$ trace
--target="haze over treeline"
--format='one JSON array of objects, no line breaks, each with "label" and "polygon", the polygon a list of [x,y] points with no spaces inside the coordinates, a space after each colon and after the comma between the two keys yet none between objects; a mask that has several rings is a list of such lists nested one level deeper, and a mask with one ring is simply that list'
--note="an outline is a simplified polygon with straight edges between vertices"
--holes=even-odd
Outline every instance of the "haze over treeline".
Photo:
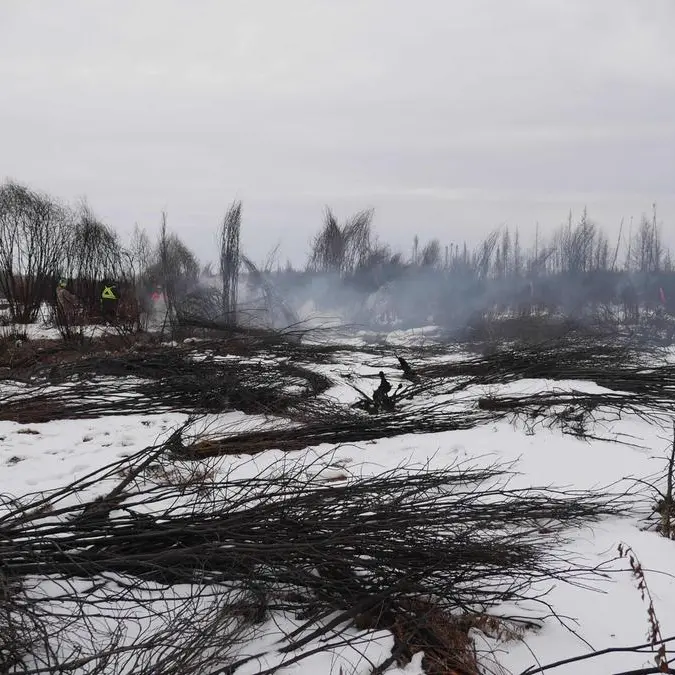
[{"label": "haze over treeline", "polygon": [[[221,237],[221,251],[208,260],[199,260],[193,250],[194,238],[182,238],[173,231],[170,214],[158,214],[157,227],[149,230],[136,227],[132,237],[124,242],[113,226],[103,223],[85,201],[71,206],[52,196],[11,181],[0,186],[0,291],[13,302],[22,320],[34,320],[39,302],[50,298],[56,279],[64,277],[81,286],[106,278],[117,278],[141,298],[158,285],[170,288],[178,304],[189,301],[193,309],[202,289],[222,286],[222,299],[212,302],[198,301],[199,311],[215,319],[219,313],[232,321],[235,313],[260,312],[259,302],[270,316],[276,303],[286,310],[269,321],[276,324],[312,313],[330,312],[348,321],[389,324],[434,322],[458,327],[479,313],[548,311],[579,316],[602,307],[611,312],[622,305],[624,318],[637,316],[640,308],[666,311],[674,308],[675,280],[673,262],[656,207],[638,221],[624,221],[617,237],[611,239],[586,210],[550,230],[538,229],[533,237],[525,238],[517,228],[504,227],[486,232],[478,246],[436,239],[422,240],[412,231],[408,250],[395,250],[374,226],[374,212],[366,209],[340,221],[328,206],[308,246],[309,254],[303,266],[295,266],[283,258],[283,246],[272,250],[266,260],[253,261],[241,245],[242,233],[256,224],[247,222],[245,204],[234,202],[221,223],[214,223],[214,238]],[[35,296],[32,304],[17,296],[23,293]]]}]

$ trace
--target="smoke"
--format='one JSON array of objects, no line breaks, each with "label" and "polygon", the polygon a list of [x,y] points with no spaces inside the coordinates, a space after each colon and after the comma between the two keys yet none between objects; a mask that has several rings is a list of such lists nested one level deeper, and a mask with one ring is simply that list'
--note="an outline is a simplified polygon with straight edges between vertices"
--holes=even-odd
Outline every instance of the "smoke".
[{"label": "smoke", "polygon": [[[577,224],[571,219],[552,234],[548,243],[536,235],[534,241],[522,242],[518,232],[505,228],[491,233],[472,251],[458,245],[443,248],[436,239],[423,245],[415,238],[409,261],[378,241],[371,229],[371,212],[362,212],[340,225],[329,209],[305,270],[256,270],[257,280],[273,290],[273,302],[282,302],[300,321],[332,317],[346,324],[356,324],[377,330],[435,325],[450,330],[460,330],[481,318],[544,315],[581,319],[613,317],[618,320],[637,320],[646,314],[675,314],[675,279],[669,251],[664,247],[655,213],[651,221],[645,217],[635,232],[621,233],[615,246],[584,211]],[[270,322],[278,327],[279,312]]]}]

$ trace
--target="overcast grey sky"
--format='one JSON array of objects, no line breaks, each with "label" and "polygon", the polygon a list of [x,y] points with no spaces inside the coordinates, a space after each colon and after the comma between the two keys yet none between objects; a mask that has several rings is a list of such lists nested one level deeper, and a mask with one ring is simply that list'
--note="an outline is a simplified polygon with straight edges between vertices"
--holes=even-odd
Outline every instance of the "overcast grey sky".
[{"label": "overcast grey sky", "polygon": [[447,242],[476,238],[505,222],[532,233],[538,220],[542,230],[553,229],[571,208],[578,212],[587,203],[592,218],[616,232],[620,217],[641,216],[655,201],[666,229],[675,230],[675,0],[189,0],[0,0],[0,177],[10,177],[72,200],[86,196],[94,210],[123,233],[137,223],[153,231],[166,208],[170,227],[183,236],[202,259],[214,259],[214,234],[226,207],[235,197],[244,201],[244,244],[257,259],[281,241],[282,257],[301,262],[327,203],[341,215],[366,207],[376,208],[375,226],[382,238],[407,251],[414,234]]}]

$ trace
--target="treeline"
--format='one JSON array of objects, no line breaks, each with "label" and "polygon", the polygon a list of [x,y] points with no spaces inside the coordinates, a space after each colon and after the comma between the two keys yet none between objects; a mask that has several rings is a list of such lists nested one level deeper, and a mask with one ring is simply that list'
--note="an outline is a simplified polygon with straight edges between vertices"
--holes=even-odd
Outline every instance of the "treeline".
[{"label": "treeline", "polygon": [[159,234],[154,243],[145,231],[136,227],[129,242],[122,242],[117,232],[98,218],[87,204],[67,205],[46,194],[13,182],[5,182],[0,188],[0,293],[8,307],[11,320],[18,323],[32,323],[37,319],[43,302],[54,303],[56,285],[62,278],[83,305],[90,305],[95,310],[100,295],[99,284],[107,280],[115,283],[123,292],[125,301],[134,304],[147,295],[145,291],[159,284],[174,292],[183,292],[199,281],[200,267],[196,257],[179,237],[168,232],[164,216]]},{"label": "treeline", "polygon": [[[523,242],[518,229],[503,227],[490,233],[477,247],[469,248],[466,243],[445,245],[435,239],[422,244],[416,235],[407,255],[393,250],[377,238],[372,227],[372,211],[360,212],[340,225],[331,210],[327,210],[322,228],[313,240],[307,267],[301,273],[288,266],[277,275],[287,293],[296,293],[299,303],[309,300],[309,295],[323,307],[340,303],[354,307],[364,300],[359,294],[368,293],[370,297],[360,313],[352,313],[353,319],[365,322],[373,318],[384,323],[396,322],[415,325],[430,320],[444,325],[461,326],[477,316],[493,313],[515,312],[519,314],[558,313],[574,316],[602,312],[606,317],[631,322],[637,321],[647,312],[675,310],[675,277],[670,251],[665,247],[655,207],[650,217],[644,215],[637,226],[623,224],[614,241],[584,211],[576,222],[572,216],[545,237],[538,229],[531,241]],[[317,275],[332,279],[330,284],[316,284]]]},{"label": "treeline", "polygon": [[[5,299],[13,322],[35,322],[43,302],[53,302],[56,283],[63,278],[80,298],[97,303],[96,285],[106,279],[114,280],[131,300],[141,306],[153,289],[160,286],[174,315],[188,308],[191,316],[234,324],[241,305],[240,279],[246,279],[246,293],[255,285],[269,312],[273,305],[284,305],[284,318],[310,301],[318,311],[350,307],[346,318],[362,321],[462,323],[477,314],[496,311],[580,313],[622,307],[622,320],[637,320],[643,310],[675,310],[675,276],[670,252],[664,244],[655,208],[651,216],[643,216],[637,225],[623,224],[616,239],[611,239],[584,211],[576,221],[571,214],[566,222],[547,235],[538,230],[532,240],[524,243],[518,229],[503,227],[490,233],[478,246],[414,239],[408,252],[395,251],[378,237],[373,226],[373,210],[359,212],[342,222],[327,208],[321,227],[311,241],[309,257],[302,269],[280,265],[274,252],[263,265],[256,265],[240,251],[242,204],[233,203],[220,225],[221,249],[218,263],[202,265],[181,238],[168,230],[166,214],[162,214],[160,230],[153,238],[137,225],[129,241],[123,243],[115,230],[97,218],[87,204],[67,205],[50,196],[14,182],[0,184],[0,293]],[[220,282],[203,284],[205,277],[218,278]]]},{"label": "treeline", "polygon": [[478,278],[500,279],[509,276],[531,277],[543,274],[570,274],[615,271],[646,273],[672,272],[673,268],[670,251],[664,246],[655,208],[650,219],[644,214],[637,228],[630,225],[626,231],[623,221],[617,239],[612,243],[605,232],[590,219],[585,210],[577,222],[569,215],[568,220],[547,237],[540,236],[538,227],[533,243],[524,248],[518,228],[503,227],[489,234],[483,242],[472,250],[465,244],[451,243],[443,246],[437,238],[422,245],[418,237],[414,237],[410,256],[394,251],[376,238],[372,226],[373,211],[360,212],[340,225],[331,210],[327,209],[322,229],[313,239],[307,270],[315,272],[336,273],[342,276],[357,275],[360,270],[383,266],[403,268],[417,267],[448,270],[452,272],[469,273]]}]

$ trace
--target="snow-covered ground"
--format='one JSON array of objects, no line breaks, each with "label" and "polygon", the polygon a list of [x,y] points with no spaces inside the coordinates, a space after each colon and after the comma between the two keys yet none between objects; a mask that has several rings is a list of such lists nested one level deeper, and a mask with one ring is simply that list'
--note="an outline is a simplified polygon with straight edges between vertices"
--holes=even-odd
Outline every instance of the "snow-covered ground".
[{"label": "snow-covered ground", "polygon": [[[273,449],[253,457],[242,455],[219,458],[216,471],[235,476],[255,475],[281,459],[305,461],[307,472],[319,481],[343,474],[369,475],[400,467],[444,467],[465,459],[477,464],[515,463],[514,487],[545,486],[592,490],[618,483],[614,489],[627,489],[638,479],[663,474],[672,437],[671,425],[627,416],[618,421],[611,418],[599,424],[597,435],[608,440],[582,440],[541,425],[532,428],[503,421],[466,430],[423,435],[414,434],[342,446],[327,444],[284,455]],[[592,581],[592,588],[549,582],[547,600],[562,620],[551,617],[540,630],[527,633],[524,640],[492,646],[504,672],[521,673],[524,669],[597,650],[642,644],[647,641],[647,609],[625,560],[616,560],[618,544],[627,544],[633,549],[643,567],[664,638],[675,634],[675,543],[645,529],[645,520],[652,506],[646,493],[629,517],[608,518],[571,533],[565,550],[592,567],[602,567],[605,577]],[[163,414],[114,417],[23,425],[0,421],[0,493],[16,496],[59,487],[166,438],[171,430],[187,422],[184,414]],[[373,663],[382,662],[394,645],[390,634],[369,634],[350,629],[359,646],[330,649],[278,671],[282,673],[370,673]],[[325,396],[352,403],[357,397],[353,385],[371,392],[379,367],[372,363],[372,355],[351,353],[341,363],[314,367],[335,382]],[[554,673],[598,675],[654,665],[651,656],[612,652],[599,658],[556,668]],[[250,651],[269,645],[270,657],[238,668],[237,675],[254,673],[275,661],[274,636],[292,627],[292,618],[276,616],[251,636]],[[599,391],[593,383],[532,381],[525,380],[498,390],[510,394],[536,393],[552,388]],[[232,413],[201,420],[197,423],[207,430],[260,423],[261,419]],[[420,654],[405,669],[392,668],[386,672],[412,675],[422,673]],[[469,406],[481,392],[466,390],[450,405]],[[411,336],[402,332],[387,336],[387,344],[402,345]],[[430,340],[431,331],[417,331],[414,336],[420,343]],[[521,606],[520,615],[529,610]]]}]

